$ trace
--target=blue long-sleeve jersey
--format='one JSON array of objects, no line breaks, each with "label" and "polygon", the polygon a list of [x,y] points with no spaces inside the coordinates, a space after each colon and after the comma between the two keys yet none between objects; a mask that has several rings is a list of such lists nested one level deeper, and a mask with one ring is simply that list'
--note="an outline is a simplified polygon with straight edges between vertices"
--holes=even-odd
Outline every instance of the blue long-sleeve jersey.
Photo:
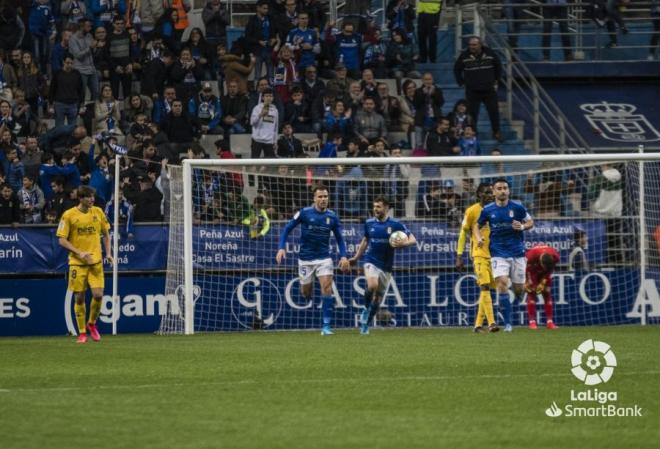
[{"label": "blue long-sleeve jersey", "polygon": [[[119,229],[120,233],[134,234],[133,215],[133,207],[124,197],[119,205],[119,222],[120,224]],[[114,223],[114,195],[106,204],[105,209],[105,213],[109,223]]]},{"label": "blue long-sleeve jersey", "polygon": [[304,208],[297,212],[292,219],[288,222],[280,236],[279,243],[279,249],[284,249],[289,234],[296,226],[301,225],[301,241],[299,259],[303,261],[311,261],[325,259],[330,257],[330,233],[334,233],[339,250],[340,257],[347,257],[346,245],[343,236],[341,223],[336,213],[332,210],[328,209],[321,211],[312,206]]},{"label": "blue long-sleeve jersey", "polygon": [[55,20],[53,15],[53,11],[50,4],[39,4],[38,2],[34,2],[31,8],[28,20],[29,30],[32,35],[40,37],[49,37],[54,33]]},{"label": "blue long-sleeve jersey", "polygon": [[360,35],[355,34],[348,36],[341,33],[335,36],[335,43],[337,50],[338,58],[338,62],[343,62],[346,67],[350,70],[360,70],[360,54],[362,43],[362,39]]}]

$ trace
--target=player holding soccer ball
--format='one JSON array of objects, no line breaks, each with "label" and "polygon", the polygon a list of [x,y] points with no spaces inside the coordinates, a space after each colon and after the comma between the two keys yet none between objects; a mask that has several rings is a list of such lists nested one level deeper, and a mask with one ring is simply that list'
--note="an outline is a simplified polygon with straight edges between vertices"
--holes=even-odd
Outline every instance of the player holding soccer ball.
[{"label": "player holding soccer ball", "polygon": [[364,335],[369,334],[369,324],[375,316],[386,292],[392,277],[392,273],[395,249],[414,245],[417,240],[404,224],[388,216],[389,202],[385,197],[379,196],[373,200],[373,217],[366,220],[364,230],[364,236],[354,256],[348,261],[353,265],[364,255],[364,271],[367,283],[364,297],[365,307],[360,318],[360,333]]},{"label": "player holding soccer ball", "polygon": [[473,234],[476,238],[478,247],[484,247],[485,241],[480,229],[488,224],[490,229],[490,248],[492,272],[497,284],[497,290],[500,296],[500,302],[504,307],[504,314],[505,332],[512,332],[512,305],[507,296],[509,280],[511,280],[515,296],[522,299],[524,290],[526,264],[523,231],[533,228],[534,224],[532,218],[522,204],[510,200],[510,191],[508,181],[503,178],[498,178],[493,184],[495,202],[484,207],[477,222],[473,228]]},{"label": "player holding soccer ball", "polygon": [[551,293],[552,278],[551,277],[555,267],[560,262],[560,254],[553,248],[546,245],[537,245],[527,251],[526,256],[527,263],[526,276],[527,306],[529,322],[529,328],[534,330],[537,329],[536,313],[536,301],[539,294],[543,296],[546,319],[548,329],[555,329],[558,327],[553,320],[553,301]]},{"label": "player holding soccer ball", "polygon": [[[491,266],[489,246],[489,240],[490,232],[488,227],[484,227],[481,232],[484,243],[480,248],[476,237],[472,234],[470,248],[470,256],[473,262],[474,270],[480,290],[478,309],[473,332],[480,333],[486,332],[482,325],[485,317],[487,319],[489,332],[496,332],[500,330],[495,321],[493,311],[491,294],[490,290],[495,287]],[[467,209],[461,227],[457,248],[456,268],[462,270],[464,265],[463,254],[467,235],[471,234],[474,226],[478,219],[484,206],[492,202],[493,198],[492,186],[488,183],[481,183],[477,189],[477,196],[479,200]]]},{"label": "player holding soccer ball", "polygon": [[[88,186],[80,186],[77,190],[79,205],[66,211],[62,216],[56,234],[59,239],[59,244],[69,251],[69,271],[68,288],[74,293],[75,299],[74,309],[79,332],[78,343],[86,343],[88,330],[94,341],[99,341],[101,337],[96,327],[96,322],[100,313],[104,284],[103,262],[100,239],[104,238],[106,258],[112,265],[111,247],[109,232],[110,226],[104,213],[100,208],[94,206],[95,190]],[[86,313],[85,296],[88,285],[92,293],[89,319],[86,323]]]},{"label": "player holding soccer ball", "polygon": [[297,225],[302,225],[300,252],[298,262],[301,293],[304,298],[312,298],[314,275],[319,279],[321,290],[323,327],[321,335],[332,335],[331,323],[335,299],[332,290],[334,266],[330,253],[329,241],[331,232],[335,235],[340,255],[339,268],[343,271],[348,271],[350,267],[346,254],[346,247],[342,232],[342,226],[336,213],[328,208],[329,198],[328,188],[322,185],[317,185],[313,190],[313,206],[304,208],[297,212],[284,228],[279,240],[279,248],[275,258],[279,265],[286,257],[286,242],[289,234]]}]

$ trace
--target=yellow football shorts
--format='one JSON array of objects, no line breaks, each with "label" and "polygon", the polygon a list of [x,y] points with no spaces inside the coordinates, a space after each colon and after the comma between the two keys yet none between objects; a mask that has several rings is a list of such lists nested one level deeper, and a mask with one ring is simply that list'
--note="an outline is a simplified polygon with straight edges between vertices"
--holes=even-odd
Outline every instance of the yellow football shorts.
[{"label": "yellow football shorts", "polygon": [[78,266],[74,265],[69,267],[69,272],[68,289],[74,292],[81,292],[86,291],[88,285],[91,289],[104,288],[104,275],[102,262],[98,263],[93,265]]},{"label": "yellow football shorts", "polygon": [[477,284],[480,286],[484,286],[488,285],[495,289],[496,284],[494,279],[492,273],[491,263],[489,258],[481,257],[475,257],[473,261],[474,271],[477,278]]}]

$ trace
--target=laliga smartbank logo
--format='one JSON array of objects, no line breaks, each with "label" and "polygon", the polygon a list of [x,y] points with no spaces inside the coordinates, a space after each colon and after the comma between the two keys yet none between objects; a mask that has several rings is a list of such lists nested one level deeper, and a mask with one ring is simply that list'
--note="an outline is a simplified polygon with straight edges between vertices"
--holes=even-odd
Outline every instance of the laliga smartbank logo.
[{"label": "laliga smartbank logo", "polygon": [[[637,405],[625,407],[618,404],[618,393],[614,391],[604,391],[596,388],[578,390],[572,389],[570,393],[570,401],[562,407],[555,401],[545,410],[545,414],[550,418],[567,417],[642,417],[642,408]],[[571,357],[572,373],[579,381],[590,387],[596,385],[607,383],[611,379],[617,364],[617,359],[610,345],[604,342],[590,339],[581,343],[572,353]]]}]

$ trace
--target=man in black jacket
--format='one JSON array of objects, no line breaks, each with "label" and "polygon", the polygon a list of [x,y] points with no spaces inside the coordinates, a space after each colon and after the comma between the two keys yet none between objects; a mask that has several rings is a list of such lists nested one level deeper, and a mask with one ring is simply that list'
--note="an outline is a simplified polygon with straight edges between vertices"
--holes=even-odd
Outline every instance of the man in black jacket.
[{"label": "man in black jacket", "polygon": [[430,131],[426,136],[425,146],[429,152],[431,156],[451,156],[460,154],[460,147],[458,147],[457,142],[450,131],[450,121],[446,118],[442,117],[438,120],[436,128]]},{"label": "man in black jacket", "polygon": [[494,138],[502,141],[498,106],[497,85],[501,80],[502,70],[501,62],[496,54],[490,48],[483,46],[480,37],[473,37],[469,39],[468,49],[457,58],[454,68],[455,79],[460,86],[465,86],[466,97],[468,104],[468,112],[474,119],[477,124],[480,106],[483,101],[489,115]]},{"label": "man in black jacket", "polygon": [[256,14],[249,19],[245,29],[245,35],[248,46],[248,50],[256,56],[255,79],[261,78],[261,68],[264,63],[266,66],[266,73],[267,79],[272,79],[273,75],[272,50],[276,42],[276,23],[269,14],[269,4],[268,0],[258,0],[256,7]]},{"label": "man in black jacket", "polygon": [[228,83],[228,94],[222,97],[221,104],[223,109],[222,126],[225,132],[225,139],[228,134],[246,133],[247,125],[247,110],[248,100],[247,96],[240,94],[237,81],[233,80]]},{"label": "man in black jacket", "polygon": [[176,154],[186,151],[190,146],[194,138],[194,127],[193,122],[184,112],[181,100],[175,99],[172,104],[172,111],[166,117],[162,124],[162,131],[167,134],[170,143],[173,150]]},{"label": "man in black jacket", "polygon": [[138,177],[140,186],[140,190],[135,199],[135,215],[134,213],[135,222],[158,222],[162,221],[161,208],[161,204],[163,196],[161,192],[154,186],[154,180],[157,175],[150,171],[147,176],[142,175]]},{"label": "man in black jacket", "polygon": [[20,220],[20,213],[19,202],[17,196],[13,191],[9,184],[2,184],[0,187],[0,224],[10,224],[17,226]]},{"label": "man in black jacket", "polygon": [[443,93],[440,87],[435,85],[433,75],[429,72],[425,72],[422,77],[422,86],[416,89],[413,99],[413,103],[415,107],[415,128],[423,132],[417,132],[415,141],[419,143],[424,141],[424,137],[428,131],[434,128],[438,120],[442,115],[442,107],[444,103],[444,98]]},{"label": "man in black jacket", "polygon": [[73,58],[69,53],[64,57],[62,70],[54,74],[50,87],[50,100],[53,104],[55,116],[55,127],[63,125],[66,119],[68,125],[75,125],[83,104],[85,93],[82,78],[79,72],[73,68]]}]

